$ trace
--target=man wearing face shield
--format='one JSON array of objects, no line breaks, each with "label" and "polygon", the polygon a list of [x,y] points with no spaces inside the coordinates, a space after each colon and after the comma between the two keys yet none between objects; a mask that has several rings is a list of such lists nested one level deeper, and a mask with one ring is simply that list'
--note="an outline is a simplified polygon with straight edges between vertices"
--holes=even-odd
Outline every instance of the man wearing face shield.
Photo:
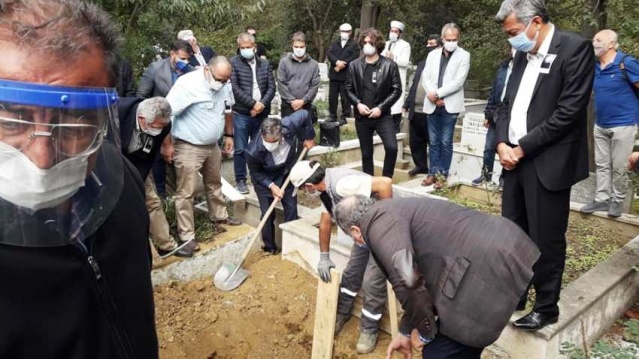
[{"label": "man wearing face shield", "polygon": [[[331,280],[330,269],[336,267],[330,258],[330,246],[333,217],[333,209],[341,199],[352,195],[373,196],[381,199],[392,198],[392,179],[381,176],[371,176],[362,172],[347,168],[324,168],[316,161],[301,161],[291,169],[291,182],[296,188],[294,196],[300,187],[310,195],[320,196],[325,210],[321,215],[319,227],[320,260],[317,268],[320,278],[327,283]],[[337,312],[335,334],[339,333],[350,318],[357,293],[362,289],[364,297],[361,320],[361,333],[356,346],[357,353],[369,353],[375,349],[382,313],[386,304],[387,292],[386,279],[373,259],[368,248],[353,244],[349,261],[342,274]],[[343,235],[351,241],[350,236],[338,229],[338,238]]]},{"label": "man wearing face shield", "polygon": [[389,39],[386,43],[381,55],[394,61],[397,65],[399,70],[402,87],[402,93],[398,100],[393,105],[391,108],[391,113],[395,127],[395,132],[399,134],[401,125],[402,113],[402,108],[404,104],[407,82],[407,69],[410,62],[411,48],[409,43],[403,39],[403,34],[406,26],[400,21],[393,20],[390,24]]},{"label": "man wearing face shield", "polygon": [[[275,198],[279,198],[284,210],[284,222],[292,221],[297,219],[297,201],[293,195],[293,186],[287,186],[285,190],[280,189],[298,157],[298,151],[302,146],[311,149],[314,145],[315,132],[308,110],[299,110],[288,116],[281,119],[267,118],[261,124],[259,137],[249,143],[246,152],[246,158],[252,182],[259,201],[261,212],[263,217]],[[273,211],[262,230],[263,250],[268,253],[275,254],[280,251],[275,242],[275,215]]]},{"label": "man wearing face shield", "polygon": [[[531,284],[535,288],[536,298],[532,311],[512,324],[523,330],[535,331],[558,321],[559,311],[558,304],[566,255],[566,231],[568,223],[571,185],[588,177],[587,110],[593,84],[595,57],[591,41],[578,35],[560,30],[551,23],[545,2],[541,0],[504,0],[495,18],[507,35],[510,45],[517,50],[513,60],[513,66],[504,99],[496,114],[496,150],[504,170],[502,215],[518,224],[540,248],[541,255],[534,267],[534,277]],[[528,293],[524,293],[518,306],[519,311],[525,309]]]},{"label": "man wearing face shield", "polygon": [[230,108],[235,103],[230,83],[231,65],[225,56],[217,56],[212,59],[207,66],[202,67],[180,77],[165,99],[171,104],[172,114],[173,161],[176,169],[177,181],[175,200],[178,234],[182,242],[195,240],[195,230],[193,200],[201,174],[205,189],[209,220],[214,223],[220,223],[230,225],[238,225],[242,223],[228,214],[225,200],[222,194],[221,167],[222,151],[218,145],[219,138],[224,137],[224,153],[230,153],[233,149],[234,134]]},{"label": "man wearing face shield", "polygon": [[125,157],[135,166],[144,182],[146,205],[149,212],[150,222],[149,234],[157,249],[158,253],[162,258],[172,255],[180,257],[190,257],[194,254],[189,247],[191,243],[184,243],[179,247],[170,234],[170,228],[163,209],[162,202],[156,191],[154,182],[150,172],[153,165],[160,156],[160,149],[164,140],[170,133],[171,107],[166,99],[158,96],[149,99],[131,98],[120,98],[118,109],[122,147]]},{"label": "man wearing face shield", "polygon": [[[317,61],[310,57],[306,51],[306,38],[303,32],[296,32],[292,37],[291,43],[292,47],[292,53],[285,55],[280,61],[277,72],[277,79],[280,96],[282,100],[281,109],[281,116],[285,117],[300,109],[304,109],[311,113],[312,104],[319,89],[320,81],[319,67]],[[313,122],[318,121],[314,117]]]},{"label": "man wearing face shield", "polygon": [[0,14],[0,47],[7,62],[0,69],[0,241],[0,318],[0,356],[8,358],[158,358],[152,286],[150,277],[151,259],[148,244],[148,215],[145,208],[142,183],[134,167],[122,157],[119,145],[116,107],[118,99],[115,89],[118,65],[116,58],[119,36],[108,15],[93,4],[75,0],[3,2]]}]

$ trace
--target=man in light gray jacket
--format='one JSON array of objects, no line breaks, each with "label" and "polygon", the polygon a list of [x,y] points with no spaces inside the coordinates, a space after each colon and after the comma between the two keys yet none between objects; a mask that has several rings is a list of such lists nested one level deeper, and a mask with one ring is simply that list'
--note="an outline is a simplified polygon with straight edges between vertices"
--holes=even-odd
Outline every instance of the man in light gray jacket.
[{"label": "man in light gray jacket", "polygon": [[312,103],[316,96],[320,85],[320,80],[319,67],[317,61],[311,58],[306,52],[306,39],[304,33],[300,32],[296,32],[292,37],[291,44],[293,52],[286,55],[280,60],[278,70],[277,79],[279,92],[282,100],[281,107],[281,116],[285,117],[300,109],[307,109],[312,116],[313,123],[317,120],[313,115],[311,109]]}]

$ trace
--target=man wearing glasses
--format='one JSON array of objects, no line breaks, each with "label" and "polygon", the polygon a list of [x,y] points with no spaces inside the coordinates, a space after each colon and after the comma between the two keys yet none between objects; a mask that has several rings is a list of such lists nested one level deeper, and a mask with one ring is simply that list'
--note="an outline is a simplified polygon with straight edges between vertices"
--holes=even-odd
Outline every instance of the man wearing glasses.
[{"label": "man wearing glasses", "polygon": [[229,60],[222,56],[212,58],[208,65],[184,75],[178,79],[166,97],[172,109],[172,128],[171,132],[173,139],[173,155],[169,155],[175,164],[177,179],[177,187],[175,199],[178,234],[181,241],[186,242],[193,240],[195,236],[193,209],[193,198],[200,178],[198,172],[203,176],[209,216],[211,222],[232,225],[242,224],[239,220],[229,217],[222,193],[221,170],[221,150],[218,145],[219,137],[224,136],[224,153],[230,153],[233,149],[233,126],[231,112],[231,106],[235,103],[229,80],[232,69]]},{"label": "man wearing glasses", "polygon": [[150,276],[151,260],[148,244],[149,219],[144,203],[143,187],[134,167],[122,157],[119,145],[116,109],[118,99],[115,87],[118,65],[116,56],[119,34],[107,15],[95,5],[77,0],[23,1],[2,2],[0,14],[0,48],[7,62],[0,69],[0,275],[0,358],[62,357],[67,358],[158,358],[152,287]]}]

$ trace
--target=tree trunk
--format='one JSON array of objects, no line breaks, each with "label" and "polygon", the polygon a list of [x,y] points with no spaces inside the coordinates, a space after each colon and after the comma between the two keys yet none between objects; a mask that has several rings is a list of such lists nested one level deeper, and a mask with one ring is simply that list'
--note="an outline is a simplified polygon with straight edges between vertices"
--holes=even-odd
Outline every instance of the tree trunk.
[{"label": "tree trunk", "polygon": [[361,32],[362,31],[372,27],[377,27],[377,22],[379,15],[379,5],[375,4],[372,0],[364,0],[362,4],[360,18],[360,24],[359,28]]}]

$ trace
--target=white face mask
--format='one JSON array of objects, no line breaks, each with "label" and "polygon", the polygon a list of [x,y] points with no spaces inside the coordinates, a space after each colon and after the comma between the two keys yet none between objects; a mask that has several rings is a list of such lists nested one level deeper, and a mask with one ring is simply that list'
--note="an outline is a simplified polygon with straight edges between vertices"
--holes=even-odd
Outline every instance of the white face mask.
[{"label": "white face mask", "polygon": [[147,128],[142,130],[142,132],[146,133],[148,135],[152,136],[156,136],[160,135],[163,129],[161,128],[155,128],[147,127]]},{"label": "white face mask", "polygon": [[268,150],[266,151],[272,152],[278,149],[280,144],[280,141],[274,142],[268,142],[263,139],[262,140],[264,147]]},{"label": "white face mask", "polygon": [[23,153],[0,141],[0,151],[12,151],[10,152],[0,152],[0,197],[13,204],[33,210],[55,207],[73,196],[80,188],[84,186],[88,163],[87,159],[89,154],[69,158],[48,169],[40,169]]},{"label": "white face mask", "polygon": [[398,34],[393,32],[390,32],[389,35],[389,40],[392,42],[394,42],[398,40]]},{"label": "white face mask", "polygon": [[293,48],[293,53],[295,57],[300,58],[304,57],[306,53],[306,48]]},{"label": "white face mask", "polygon": [[376,49],[373,45],[366,43],[363,47],[363,53],[367,56],[371,56],[375,54],[376,53]]},{"label": "white face mask", "polygon": [[211,90],[215,91],[219,91],[224,85],[223,83],[218,81],[214,79],[211,79],[209,82],[209,86]]},{"label": "white face mask", "polygon": [[350,33],[346,32],[341,32],[340,35],[341,40],[347,41],[350,37]]},{"label": "white face mask", "polygon": [[444,47],[447,52],[453,52],[456,50],[458,46],[458,42],[456,41],[450,41],[452,42],[445,41],[444,43]]}]

